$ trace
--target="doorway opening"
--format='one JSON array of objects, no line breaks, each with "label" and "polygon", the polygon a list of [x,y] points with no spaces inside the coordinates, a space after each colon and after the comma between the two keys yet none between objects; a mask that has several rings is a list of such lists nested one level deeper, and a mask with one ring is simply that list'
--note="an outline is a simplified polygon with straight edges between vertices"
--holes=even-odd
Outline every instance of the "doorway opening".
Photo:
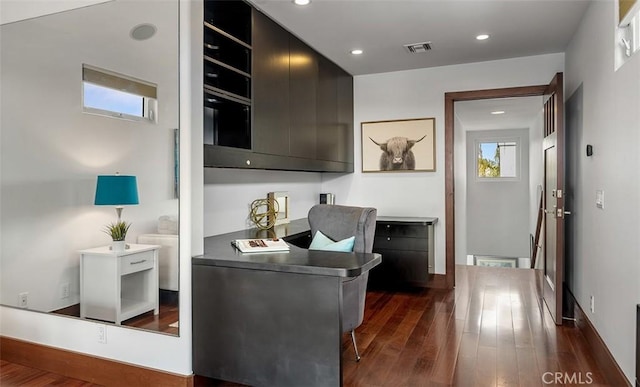
[{"label": "doorway opening", "polygon": [[456,243],[455,232],[456,228],[455,203],[455,191],[454,155],[455,119],[455,102],[485,100],[500,98],[512,98],[521,97],[540,96],[544,95],[547,85],[493,89],[457,92],[449,92],[445,93],[445,253],[446,257],[445,276],[445,286],[452,289],[455,285]]},{"label": "doorway opening", "polygon": [[455,153],[454,168],[456,176],[455,188],[456,240],[456,264],[511,268],[531,268],[530,235],[534,230],[537,213],[537,187],[542,184],[541,156],[543,125],[543,96],[524,97],[461,101],[455,103],[454,145]]},{"label": "doorway opening", "polygon": [[556,286],[548,286],[541,277],[538,293],[548,308],[556,324],[562,324],[562,285],[564,269],[564,121],[563,74],[557,73],[548,85],[456,92],[445,93],[445,245],[446,261],[445,286],[451,288],[455,286],[456,229],[455,206],[456,197],[454,164],[455,134],[455,102],[462,101],[485,100],[495,98],[506,98],[536,96],[544,96],[544,109],[543,168],[544,172],[543,199],[540,212],[544,220],[543,243],[544,247],[542,275]]}]

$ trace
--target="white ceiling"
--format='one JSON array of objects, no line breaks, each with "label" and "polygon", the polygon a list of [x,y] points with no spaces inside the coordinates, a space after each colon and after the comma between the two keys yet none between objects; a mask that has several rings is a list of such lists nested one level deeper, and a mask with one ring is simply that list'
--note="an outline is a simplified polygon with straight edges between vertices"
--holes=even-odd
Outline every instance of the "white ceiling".
[{"label": "white ceiling", "polygon": [[[353,75],[376,73],[484,61],[564,51],[591,0],[313,0],[309,6],[297,6],[290,0],[249,0],[257,7]],[[478,130],[528,127],[542,108],[541,97],[456,102],[456,113],[466,130]],[[18,20],[102,2],[106,0],[51,0],[46,2],[33,0],[0,0],[0,23],[5,24]],[[430,41],[434,49],[426,53],[409,54],[402,45]],[[491,39],[478,42],[474,37],[481,33],[491,34]],[[352,48],[362,48],[364,55],[354,56],[349,53]],[[498,116],[489,114],[495,110],[505,110],[506,114]],[[147,4],[165,0],[144,0]],[[109,18],[112,23],[117,19]]]},{"label": "white ceiling", "polygon": [[[570,41],[589,4],[590,0],[313,0],[309,6],[297,6],[290,0],[249,0],[257,7],[320,52],[354,75],[378,73],[562,52]],[[455,112],[465,130],[482,130],[528,128],[542,111],[542,97],[524,97],[472,101],[456,103]],[[403,45],[430,41],[433,49],[427,53],[409,54]],[[475,36],[484,33],[491,35],[487,41],[476,41]],[[364,54],[354,57],[349,51],[356,48],[364,50]],[[490,115],[494,110],[505,110],[504,115]]]},{"label": "white ceiling", "polygon": [[[517,129],[529,128],[538,116],[542,114],[543,102],[543,96],[535,96],[531,97],[505,98],[468,101],[460,101],[455,103],[455,114],[465,131],[474,130]],[[490,113],[499,110],[506,112],[500,115],[494,115]]]},{"label": "white ceiling", "polygon": [[[309,6],[297,6],[290,0],[250,0],[256,6],[320,52],[354,75],[376,73],[501,59],[550,53],[563,52],[590,2],[589,0],[313,0]],[[402,45],[430,41],[434,49],[426,53],[409,54]],[[491,39],[478,42],[474,37],[482,33],[491,34]],[[364,49],[364,55],[354,56],[349,53],[354,48]]]},{"label": "white ceiling", "polygon": [[[309,6],[297,6],[290,0],[249,0],[257,7],[353,75],[376,73],[501,59],[549,53],[563,52],[571,38],[591,0],[313,0]],[[106,1],[104,0],[0,0],[0,24]],[[426,53],[409,54],[402,45],[430,41],[434,49]],[[491,39],[482,42],[475,40],[475,36],[482,33],[491,34]],[[354,56],[349,53],[354,47],[365,50],[364,55]],[[144,0],[149,3],[167,0]]]},{"label": "white ceiling", "polygon": [[0,25],[60,12],[72,9],[84,7],[105,2],[112,0],[50,0],[46,1],[38,0],[0,0]]}]

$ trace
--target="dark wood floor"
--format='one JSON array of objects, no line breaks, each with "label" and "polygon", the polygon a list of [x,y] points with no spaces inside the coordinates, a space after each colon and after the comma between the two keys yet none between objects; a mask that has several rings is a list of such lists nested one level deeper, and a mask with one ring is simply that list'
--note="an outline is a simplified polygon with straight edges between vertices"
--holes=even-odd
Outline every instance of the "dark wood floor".
[{"label": "dark wood floor", "polygon": [[[177,299],[161,299],[159,307],[159,311],[158,315],[154,315],[152,311],[144,313],[138,316],[122,321],[121,325],[159,332],[177,335],[179,334],[179,327],[171,326],[179,320],[179,308]],[[54,311],[54,313],[75,317],[80,317],[80,306],[77,304],[69,307]]]},{"label": "dark wood floor", "polygon": [[[593,358],[588,344],[577,328],[570,323],[560,327],[555,326],[548,313],[541,309],[536,294],[536,284],[533,271],[528,270],[461,266],[456,269],[456,290],[443,290],[373,291],[368,293],[365,321],[356,331],[362,361],[355,363],[349,336],[345,335],[343,344],[344,386],[545,386],[544,381],[552,381],[552,373],[575,375],[576,385],[608,386],[607,380]],[[1,386],[90,385],[68,378],[56,379],[56,375],[40,376],[39,371],[1,362],[0,382]],[[196,386],[234,386],[235,384],[196,377],[194,382]],[[39,378],[55,378],[48,384],[29,382],[21,385],[20,380],[30,381],[34,374]]]},{"label": "dark wood floor", "polygon": [[346,336],[343,344],[344,384],[350,386],[543,386],[545,381],[553,381],[552,373],[574,374],[584,382],[591,381],[591,385],[609,385],[591,354],[588,344],[577,328],[571,322],[557,328],[546,310],[541,309],[537,298],[535,275],[533,270],[459,266],[456,272],[456,290],[439,290],[431,289],[413,292],[372,292],[368,294],[365,321],[356,332],[363,358],[358,364],[352,360],[352,350]]},{"label": "dark wood floor", "polygon": [[0,386],[5,387],[35,387],[54,386],[77,387],[81,387],[98,386],[94,384],[52,373],[0,360]]}]

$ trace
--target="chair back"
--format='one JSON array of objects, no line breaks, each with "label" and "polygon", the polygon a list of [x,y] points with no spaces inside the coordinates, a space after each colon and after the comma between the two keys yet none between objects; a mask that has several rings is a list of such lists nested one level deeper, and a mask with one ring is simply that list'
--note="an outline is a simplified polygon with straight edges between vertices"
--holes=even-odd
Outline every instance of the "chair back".
[{"label": "chair back", "polygon": [[372,252],[376,221],[377,211],[375,208],[320,204],[312,207],[308,214],[308,219],[311,229],[312,238],[318,230],[328,237],[336,241],[355,236],[354,247],[354,252],[368,253]]}]

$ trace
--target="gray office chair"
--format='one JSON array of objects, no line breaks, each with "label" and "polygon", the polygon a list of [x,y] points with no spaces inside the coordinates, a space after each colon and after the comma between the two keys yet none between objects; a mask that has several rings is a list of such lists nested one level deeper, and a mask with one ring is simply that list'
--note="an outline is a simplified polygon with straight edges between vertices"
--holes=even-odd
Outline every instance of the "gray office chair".
[{"label": "gray office chair", "polygon": [[[313,237],[318,230],[328,237],[336,241],[355,236],[354,247],[354,252],[372,253],[376,221],[377,210],[373,208],[367,208],[320,204],[311,208],[308,214],[308,219]],[[344,333],[350,332],[357,362],[361,359],[356,345],[355,330],[363,321],[368,275],[368,271],[357,277],[344,279],[342,285],[343,294],[342,307],[342,324]]]}]

